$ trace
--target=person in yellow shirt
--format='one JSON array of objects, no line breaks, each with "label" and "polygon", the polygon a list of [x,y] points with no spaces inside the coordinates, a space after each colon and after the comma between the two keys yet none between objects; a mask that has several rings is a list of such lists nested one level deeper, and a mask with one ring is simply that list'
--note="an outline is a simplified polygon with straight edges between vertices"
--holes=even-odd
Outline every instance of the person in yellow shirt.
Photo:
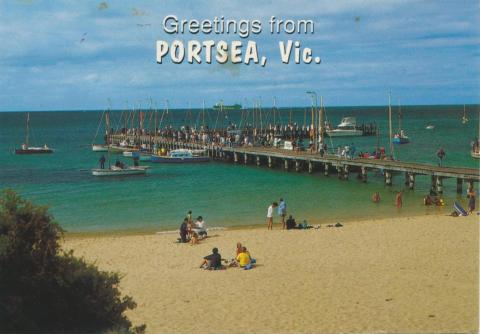
[{"label": "person in yellow shirt", "polygon": [[251,264],[251,260],[250,255],[246,248],[247,247],[242,247],[242,252],[241,252],[238,254],[236,259],[239,264],[240,267],[245,267],[250,264]]}]

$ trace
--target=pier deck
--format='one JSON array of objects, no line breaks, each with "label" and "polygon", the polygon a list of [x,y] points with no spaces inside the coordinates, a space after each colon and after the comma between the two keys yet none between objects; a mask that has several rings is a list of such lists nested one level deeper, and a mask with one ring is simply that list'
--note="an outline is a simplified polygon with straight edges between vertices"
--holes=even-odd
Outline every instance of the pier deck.
[{"label": "pier deck", "polygon": [[[441,166],[429,164],[412,162],[358,158],[351,159],[338,157],[329,153],[322,157],[320,154],[307,151],[295,151],[269,147],[205,145],[201,143],[177,142],[159,137],[155,138],[151,136],[127,136],[131,141],[156,144],[160,147],[168,149],[188,148],[193,149],[206,149],[211,159],[237,163],[265,165],[271,168],[279,165],[286,170],[294,170],[298,172],[306,170],[310,173],[321,170],[327,176],[332,172],[336,173],[340,179],[348,179],[350,173],[357,172],[359,178],[366,182],[368,170],[381,170],[384,176],[386,185],[392,185],[393,174],[405,174],[405,183],[410,189],[414,189],[416,175],[431,176],[431,190],[439,193],[443,193],[443,178],[457,178],[457,192],[461,194],[463,181],[467,183],[469,188],[473,188],[473,184],[480,181],[480,170],[476,168]],[[119,142],[125,139],[125,135],[110,135],[110,142]]]}]

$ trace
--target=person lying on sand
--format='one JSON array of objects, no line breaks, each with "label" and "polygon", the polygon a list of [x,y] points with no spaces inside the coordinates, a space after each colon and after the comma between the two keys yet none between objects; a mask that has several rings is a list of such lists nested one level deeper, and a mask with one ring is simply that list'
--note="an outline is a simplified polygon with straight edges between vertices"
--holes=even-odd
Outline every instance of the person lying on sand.
[{"label": "person lying on sand", "polygon": [[218,252],[218,247],[217,249],[216,247],[212,249],[212,254],[205,256],[200,268],[209,270],[213,270],[222,269],[223,267],[221,263],[221,256]]}]

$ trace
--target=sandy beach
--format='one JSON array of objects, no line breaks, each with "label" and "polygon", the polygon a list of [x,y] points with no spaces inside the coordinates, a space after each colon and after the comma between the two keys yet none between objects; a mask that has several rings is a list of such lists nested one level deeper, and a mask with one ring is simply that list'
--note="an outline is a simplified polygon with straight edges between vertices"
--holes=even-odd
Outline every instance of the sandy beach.
[{"label": "sandy beach", "polygon": [[[324,225],[319,229],[283,231],[276,223],[273,232],[258,228],[252,229],[211,231],[209,238],[194,246],[176,243],[177,234],[86,236],[67,235],[64,246],[98,265],[101,270],[122,272],[121,290],[134,298],[139,307],[127,314],[135,325],[146,323],[148,333],[451,333],[473,333],[478,331],[479,270],[479,239],[478,216],[466,217],[426,216],[345,223],[343,227],[328,227]],[[210,254],[212,248],[217,246],[224,260],[234,258],[236,242],[243,242],[258,261],[257,267],[247,271],[235,268],[219,271],[207,271],[198,268],[204,255]]]}]

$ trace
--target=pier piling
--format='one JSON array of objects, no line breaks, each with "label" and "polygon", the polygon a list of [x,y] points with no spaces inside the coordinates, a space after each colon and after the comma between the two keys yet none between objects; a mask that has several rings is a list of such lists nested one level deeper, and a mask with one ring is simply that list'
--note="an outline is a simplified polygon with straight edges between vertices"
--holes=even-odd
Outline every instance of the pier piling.
[{"label": "pier piling", "polygon": [[326,163],[324,165],[324,176],[329,176],[329,165],[330,164]]},{"label": "pier piling", "polygon": [[367,181],[367,168],[362,166],[361,169],[361,176],[362,182],[366,183]]},{"label": "pier piling", "polygon": [[409,173],[408,176],[408,181],[409,189],[413,190],[414,189],[415,181],[415,174],[413,173]]},{"label": "pier piling", "polygon": [[256,157],[256,165],[258,166],[262,165],[261,164],[260,156],[258,154]]},{"label": "pier piling", "polygon": [[457,178],[456,181],[456,193],[458,194],[462,194],[463,180],[461,178]]},{"label": "pier piling", "polygon": [[288,159],[284,159],[284,167],[285,171],[288,171],[289,170],[289,166]]},{"label": "pier piling", "polygon": [[300,172],[301,170],[301,162],[297,160],[295,160],[295,168],[296,172]]},{"label": "pier piling", "polygon": [[348,180],[349,176],[349,165],[344,165],[343,170],[343,178],[344,180]]},{"label": "pier piling", "polygon": [[313,171],[313,165],[312,161],[308,161],[308,172],[311,174]]},{"label": "pier piling", "polygon": [[385,183],[387,186],[391,186],[392,184],[392,172],[390,171],[385,171]]},{"label": "pier piling", "polygon": [[436,192],[436,179],[434,175],[432,175],[431,178],[431,192],[434,192],[432,193]]},{"label": "pier piling", "polygon": [[271,168],[273,167],[272,157],[270,156],[268,156],[268,167]]},{"label": "pier piling", "polygon": [[442,192],[443,194],[443,181],[441,176],[436,176],[436,189],[437,193],[441,194]]}]

